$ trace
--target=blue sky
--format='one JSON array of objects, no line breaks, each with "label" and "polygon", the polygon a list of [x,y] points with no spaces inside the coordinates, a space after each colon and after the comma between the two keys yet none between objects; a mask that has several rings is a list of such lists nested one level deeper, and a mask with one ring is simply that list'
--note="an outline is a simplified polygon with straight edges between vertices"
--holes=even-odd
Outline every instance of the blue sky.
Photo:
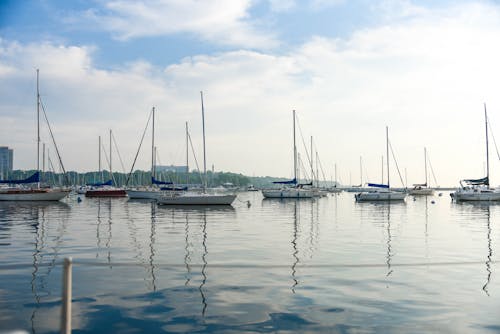
[{"label": "blue sky", "polygon": [[[15,148],[15,168],[34,167],[34,70],[40,67],[42,96],[67,168],[81,171],[97,169],[97,136],[106,134],[112,127],[127,165],[131,164],[148,112],[154,104],[158,110],[158,144],[163,164],[180,164],[184,161],[183,134],[185,121],[190,122],[199,157],[201,153],[199,91],[206,92],[208,160],[218,170],[241,172],[250,175],[291,176],[291,109],[297,109],[304,138],[314,137],[326,175],[330,177],[336,162],[343,183],[359,183],[359,156],[363,157],[366,181],[379,181],[381,156],[385,148],[385,125],[389,126],[399,165],[407,170],[409,183],[422,181],[423,146],[427,147],[440,183],[453,186],[462,178],[480,177],[484,171],[484,145],[482,103],[487,103],[492,123],[500,125],[500,106],[496,78],[500,77],[500,48],[496,46],[500,36],[500,5],[497,1],[323,0],[300,1],[286,0],[228,0],[206,1],[185,0],[125,1],[3,1],[0,6],[0,144]],[[140,168],[148,169],[148,152],[141,152]],[[493,181],[500,184],[500,169],[493,164]]]}]

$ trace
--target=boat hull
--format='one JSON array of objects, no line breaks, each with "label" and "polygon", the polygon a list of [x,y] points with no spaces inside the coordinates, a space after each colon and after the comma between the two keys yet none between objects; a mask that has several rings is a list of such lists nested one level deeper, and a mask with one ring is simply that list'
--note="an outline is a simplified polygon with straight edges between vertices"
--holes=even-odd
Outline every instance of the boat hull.
[{"label": "boat hull", "polygon": [[35,189],[33,190],[9,190],[0,192],[0,201],[58,201],[66,197],[70,192],[70,190],[39,189]]},{"label": "boat hull", "polygon": [[410,196],[411,195],[420,196],[427,196],[434,195],[434,189],[430,188],[425,188],[421,189],[413,189],[409,191]]},{"label": "boat hull", "polygon": [[197,195],[181,194],[179,195],[176,194],[172,195],[168,195],[160,196],[157,200],[158,205],[231,205],[234,200],[236,199],[236,195]]},{"label": "boat hull", "polygon": [[107,190],[88,190],[85,194],[86,197],[126,197],[128,193],[124,190],[120,189],[109,189]]},{"label": "boat hull", "polygon": [[282,190],[262,190],[262,193],[265,198],[295,198],[293,199],[302,198],[311,198],[316,197],[313,195],[315,195],[313,191],[306,190],[302,189],[286,189]]},{"label": "boat hull", "polygon": [[127,190],[126,192],[129,198],[132,199],[149,199],[154,200],[159,198],[162,194],[162,192],[160,191],[137,190],[136,190]]},{"label": "boat hull", "polygon": [[391,192],[364,192],[356,194],[355,197],[356,201],[360,202],[365,201],[403,201],[406,197],[406,193],[396,192]]},{"label": "boat hull", "polygon": [[457,191],[449,195],[456,201],[500,201],[500,192],[467,192]]}]

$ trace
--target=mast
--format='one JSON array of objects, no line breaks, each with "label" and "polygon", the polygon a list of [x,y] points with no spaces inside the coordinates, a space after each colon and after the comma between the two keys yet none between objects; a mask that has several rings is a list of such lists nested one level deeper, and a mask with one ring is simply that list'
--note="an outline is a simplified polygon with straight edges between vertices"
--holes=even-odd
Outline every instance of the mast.
[{"label": "mast", "polygon": [[152,148],[151,167],[151,182],[155,175],[155,145],[154,147],[155,141],[154,142],[155,132],[155,107],[153,107],[152,110]]},{"label": "mast", "polygon": [[203,136],[203,149],[204,169],[204,190],[203,190],[205,193],[207,186],[207,180],[206,161],[206,152],[205,133],[205,127],[204,110],[203,97],[203,93],[204,92],[200,91],[201,98],[202,116]]},{"label": "mast", "polygon": [[111,129],[109,130],[110,138],[109,155],[109,159],[110,175],[111,179],[113,179],[112,168],[112,131]]},{"label": "mast", "polygon": [[101,173],[101,183],[105,181],[104,180],[101,166],[101,136],[99,136],[99,145],[98,164],[99,169],[98,171],[100,175]]},{"label": "mast", "polygon": [[362,163],[362,158],[360,155],[360,185],[362,188],[363,184],[363,178]]},{"label": "mast", "polygon": [[[40,170],[40,103],[39,82],[39,69],[36,70],[37,76],[37,172],[41,171]],[[38,187],[40,187],[40,182],[38,182]]]},{"label": "mast", "polygon": [[489,186],[489,151],[488,132],[488,121],[487,114],[486,105],[484,102],[485,121],[485,126],[486,144],[486,167],[487,171],[486,180],[486,185]]},{"label": "mast", "polygon": [[319,186],[319,163],[318,165],[319,158],[317,150],[316,152],[316,182],[317,180],[316,184],[318,188]]},{"label": "mast", "polygon": [[390,181],[389,158],[389,143],[388,130],[388,126],[386,126],[386,145],[387,163],[387,181],[388,189],[390,189]]},{"label": "mast", "polygon": [[381,159],[381,168],[382,166],[381,171],[382,180],[381,184],[384,184],[384,158],[382,154]]},{"label": "mast", "polygon": [[337,166],[336,162],[334,166],[335,174],[335,187],[337,187]]},{"label": "mast", "polygon": [[189,137],[188,122],[185,123],[186,131],[186,173],[189,173]]},{"label": "mast", "polygon": [[311,159],[310,158],[311,167],[311,180],[313,187],[314,185],[314,166],[313,149],[313,138],[311,135],[311,143],[310,141],[311,149],[310,153]]},{"label": "mast", "polygon": [[293,110],[293,143],[294,161],[294,181],[295,179],[297,184],[298,183],[297,176],[297,153],[296,142],[295,117],[295,110]]},{"label": "mast", "polygon": [[428,175],[427,168],[427,156],[426,147],[424,147],[424,163],[425,179],[425,185],[428,186],[427,181],[428,183],[428,177],[427,173]]}]

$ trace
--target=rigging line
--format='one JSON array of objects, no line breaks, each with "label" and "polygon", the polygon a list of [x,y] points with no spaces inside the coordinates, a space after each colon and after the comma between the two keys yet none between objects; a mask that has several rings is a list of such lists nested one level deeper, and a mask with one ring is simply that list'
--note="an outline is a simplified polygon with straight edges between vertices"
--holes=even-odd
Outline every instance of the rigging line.
[{"label": "rigging line", "polygon": [[[296,117],[296,123],[298,127],[300,136],[301,136],[302,142],[303,143],[306,154],[307,160],[312,170],[312,163],[311,158],[308,151],[307,146],[304,139],[303,135],[298,118],[297,114]],[[311,181],[314,176],[312,174]],[[312,151],[311,154],[312,156]]]},{"label": "rigging line", "polygon": [[50,160],[50,156],[47,156],[49,164],[49,169],[53,170],[52,171],[51,176],[52,182],[55,186],[56,183],[55,182],[55,171],[51,158]]},{"label": "rigging line", "polygon": [[126,173],[124,165],[121,157],[120,152],[118,148],[116,140],[114,135],[112,132],[111,137],[112,135],[112,140],[116,149],[118,154],[119,160],[121,164],[122,169],[124,174]]},{"label": "rigging line", "polygon": [[431,172],[432,175],[436,186],[438,186],[438,183],[435,175],[434,172],[429,156],[429,153],[427,153],[427,161],[429,164],[429,165]]},{"label": "rigging line", "polygon": [[500,153],[498,149],[498,147],[494,136],[492,126],[491,128],[491,123],[489,119],[489,117],[487,117],[488,126],[490,129],[490,133],[493,139],[493,140],[497,154],[497,155],[500,161]]},{"label": "rigging line", "polygon": [[43,103],[40,97],[40,103],[49,131],[52,140],[56,151],[60,166],[61,167],[64,174],[65,180],[68,185],[70,184],[69,179],[65,169],[60,155],[59,150],[54,137],[48,118],[46,113],[44,104]]},{"label": "rigging line", "polygon": [[[102,142],[101,145],[104,155],[105,158],[107,163],[108,163],[108,167],[110,167],[110,161],[107,154],[106,150]],[[111,178],[112,179],[114,184],[117,185],[113,173],[112,174],[110,170]]]},{"label": "rigging line", "polygon": [[139,146],[136,153],[131,169],[127,177],[125,185],[126,186],[128,185],[130,178],[133,172],[134,167],[139,153],[148,127],[153,113],[153,108],[150,113],[147,121],[146,126],[142,135]]},{"label": "rigging line", "polygon": [[405,184],[403,180],[402,175],[401,175],[399,167],[394,153],[390,140],[389,141],[389,145],[392,155],[394,161],[400,178],[402,185],[405,186]]},{"label": "rigging line", "polygon": [[304,174],[304,178],[305,180],[309,179],[309,175],[307,169],[306,169],[302,159],[300,157],[299,160],[299,164],[300,166],[303,170]]},{"label": "rigging line", "polygon": [[204,182],[203,177],[200,169],[198,163],[194,149],[190,134],[188,131],[188,137],[190,145],[195,162],[200,178],[202,185]]},{"label": "rigging line", "polygon": [[[325,175],[321,161],[319,158],[319,154],[317,154],[317,161],[320,167],[321,173],[322,171],[323,180],[326,182],[327,179]],[[315,142],[314,144],[314,147],[316,150],[317,153],[318,151],[317,147]],[[319,179],[319,176],[318,174],[318,178]],[[320,181],[318,180],[318,182]]]}]

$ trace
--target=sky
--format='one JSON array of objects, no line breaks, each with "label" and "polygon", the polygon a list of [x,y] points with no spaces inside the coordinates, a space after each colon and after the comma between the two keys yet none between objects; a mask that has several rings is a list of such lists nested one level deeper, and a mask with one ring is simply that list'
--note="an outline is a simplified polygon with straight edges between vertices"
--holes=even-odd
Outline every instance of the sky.
[{"label": "sky", "polygon": [[[310,175],[308,158],[311,136],[322,167],[321,178],[332,179],[337,165],[337,178],[344,184],[360,184],[360,158],[365,182],[382,182],[382,158],[386,153],[386,125],[396,160],[389,161],[391,186],[401,186],[400,178],[410,184],[424,182],[424,146],[439,186],[456,186],[460,179],[484,177],[486,164],[484,104],[490,121],[490,169],[492,185],[500,185],[500,161],[493,138],[500,135],[500,5],[500,1],[322,0],[223,0],[79,1],[47,0],[31,1],[1,0],[0,5],[0,145],[14,148],[14,169],[35,169],[36,162],[36,68],[40,70],[40,94],[66,170],[89,171],[98,169],[98,137],[102,136],[107,152],[111,128],[126,171],[130,169],[152,106],[157,110],[155,142],[161,165],[184,165],[186,160],[185,126],[188,122],[196,158],[202,169],[202,126],[200,90],[204,95],[207,159],[208,167],[253,176],[276,176],[289,177],[293,175],[293,138],[292,109],[297,113],[297,145],[303,165],[301,175]],[[135,168],[147,170],[151,164],[151,134],[148,128]],[[57,159],[46,125],[42,121],[41,136],[55,165]],[[114,147],[113,170],[123,171]],[[197,168],[190,152],[190,166]]]}]

